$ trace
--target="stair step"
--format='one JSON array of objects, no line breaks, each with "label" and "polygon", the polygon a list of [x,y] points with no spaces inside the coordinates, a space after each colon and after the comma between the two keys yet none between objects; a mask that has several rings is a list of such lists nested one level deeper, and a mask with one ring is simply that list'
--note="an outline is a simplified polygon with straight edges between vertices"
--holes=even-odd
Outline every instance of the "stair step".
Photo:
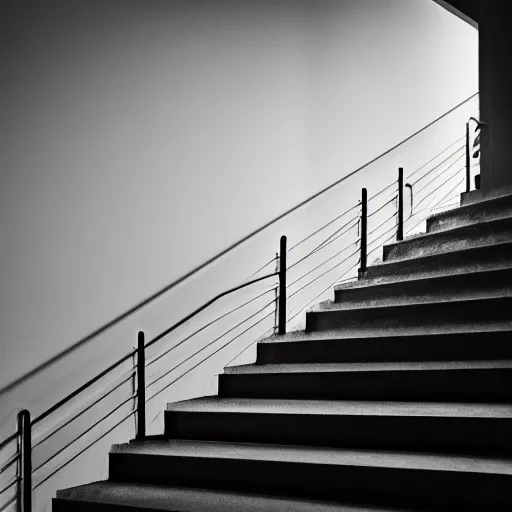
[{"label": "stair step", "polygon": [[497,298],[473,299],[427,302],[416,304],[388,305],[346,309],[341,305],[327,301],[309,310],[306,314],[306,332],[334,329],[344,329],[368,327],[375,328],[402,328],[410,326],[425,326],[430,325],[439,327],[443,325],[463,326],[479,324],[492,324],[496,322],[506,322],[511,320],[512,302],[512,297],[501,297]]},{"label": "stair step", "polygon": [[507,195],[467,205],[454,209],[436,214],[427,219],[427,232],[436,232],[477,223],[486,222],[506,217],[512,215],[512,196]]},{"label": "stair step", "polygon": [[255,398],[321,400],[415,401],[436,402],[507,403],[512,401],[512,361],[466,361],[462,362],[397,363],[303,364],[249,365],[226,369],[226,373],[219,375],[219,396],[226,398]]},{"label": "stair step", "polygon": [[397,261],[389,261],[369,266],[364,277],[360,282],[371,281],[372,283],[394,281],[401,279],[407,279],[443,276],[457,274],[465,274],[469,272],[485,270],[493,270],[503,268],[512,268],[512,242],[506,242],[462,249],[453,249],[449,252],[404,258]]},{"label": "stair step", "polygon": [[483,454],[512,454],[512,409],[511,405],[432,403],[332,401],[207,398],[169,404],[165,416],[165,436],[174,439],[203,440],[230,442],[278,444],[353,448]]},{"label": "stair step", "polygon": [[394,507],[462,507],[466,510],[493,510],[512,505],[512,459],[501,458],[456,456],[363,450],[345,450],[329,448],[190,441],[157,441],[114,446],[110,454],[110,481],[117,482],[168,485],[266,494],[310,499],[341,500],[350,503],[364,502],[370,505]]},{"label": "stair step", "polygon": [[130,484],[102,481],[57,492],[57,498],[53,500],[52,508],[54,512],[83,512],[87,511],[104,512],[147,510],[174,512],[226,512],[230,511],[247,512],[309,512],[313,510],[321,512],[408,512],[403,509],[395,509],[344,505],[340,503],[318,501],[225,491],[223,492],[205,489],[170,487],[134,483]]},{"label": "stair step", "polygon": [[506,296],[512,296],[512,268],[504,269],[478,271],[464,274],[456,274],[427,278],[401,280],[389,283],[373,283],[367,280],[361,280],[354,286],[347,287],[343,285],[339,285],[334,288],[335,302],[346,308],[355,308],[365,306],[372,306],[384,304],[395,305],[432,302],[436,300],[456,300],[486,298],[496,298]]},{"label": "stair step", "polygon": [[471,418],[497,418],[512,419],[512,404],[501,405],[497,404],[445,403],[402,402],[335,401],[247,399],[220,398],[215,396],[182,401],[168,404],[166,411],[176,413],[222,413],[284,415],[297,415],[352,416],[389,416],[428,417]]},{"label": "stair step", "polygon": [[407,238],[403,241],[385,245],[383,249],[383,261],[394,261],[463,249],[478,246],[482,246],[508,242],[512,241],[512,216],[507,218],[499,219],[437,232],[418,235]]},{"label": "stair step", "polygon": [[378,362],[407,361],[452,361],[461,360],[512,359],[512,331],[499,331],[497,332],[477,332],[407,336],[390,336],[341,339],[343,338],[320,339],[313,338],[319,333],[292,337],[294,341],[284,342],[277,335],[257,345],[257,364],[294,363]]},{"label": "stair step", "polygon": [[241,365],[226,368],[224,375],[274,374],[295,374],[345,372],[359,372],[363,371],[374,372],[406,371],[461,370],[502,369],[512,369],[512,360],[481,360],[479,361],[465,361],[415,362],[349,363],[296,364]]}]

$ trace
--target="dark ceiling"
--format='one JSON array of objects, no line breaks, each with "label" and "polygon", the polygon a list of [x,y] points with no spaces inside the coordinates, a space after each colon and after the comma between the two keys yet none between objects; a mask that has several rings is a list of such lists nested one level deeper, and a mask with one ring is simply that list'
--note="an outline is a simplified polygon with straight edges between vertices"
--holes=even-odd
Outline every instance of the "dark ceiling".
[{"label": "dark ceiling", "polygon": [[483,6],[485,0],[433,0],[454,14],[460,17],[465,21],[476,27],[479,19],[479,11]]}]

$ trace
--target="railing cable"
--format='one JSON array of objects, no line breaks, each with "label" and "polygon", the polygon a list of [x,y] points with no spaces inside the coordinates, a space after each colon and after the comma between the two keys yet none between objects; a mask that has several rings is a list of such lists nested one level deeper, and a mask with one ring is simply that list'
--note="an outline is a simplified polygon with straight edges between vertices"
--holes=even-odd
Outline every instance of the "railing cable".
[{"label": "railing cable", "polygon": [[146,368],[150,368],[149,367],[163,358],[193,337],[224,318],[233,313],[252,303],[266,295],[271,292],[275,292],[275,286],[265,291],[254,298],[235,308],[215,319],[199,329],[195,331],[180,342],[178,344],[174,345],[165,351],[146,363]]}]

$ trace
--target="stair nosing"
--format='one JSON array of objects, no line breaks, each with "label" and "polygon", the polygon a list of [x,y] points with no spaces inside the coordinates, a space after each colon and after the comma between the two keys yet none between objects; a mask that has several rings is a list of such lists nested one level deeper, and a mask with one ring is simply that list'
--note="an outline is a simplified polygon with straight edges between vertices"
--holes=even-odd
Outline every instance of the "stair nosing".
[{"label": "stair nosing", "polygon": [[[284,415],[291,416],[300,415],[330,417],[356,417],[435,418],[475,419],[487,420],[498,419],[512,419],[512,405],[480,403],[422,402],[402,402],[359,400],[321,400],[232,398],[217,397],[213,399],[200,399],[172,403],[168,403],[164,412],[182,414],[232,414],[249,415],[253,414],[268,415]],[[235,410],[242,406],[248,409]],[[224,411],[222,407],[232,408]],[[251,403],[255,409],[250,410]]]},{"label": "stair nosing", "polygon": [[[380,261],[369,266],[368,269],[375,268],[384,268],[388,266],[407,263],[409,262],[426,260],[450,254],[467,253],[488,248],[499,248],[502,246],[508,245],[512,246],[512,241],[508,241],[504,242],[500,242],[488,244],[484,244],[470,247],[466,247],[447,251],[442,251],[434,253],[416,256],[394,260]],[[394,242],[396,243],[382,246],[384,247],[388,247],[396,245],[403,242]]]},{"label": "stair nosing", "polygon": [[364,307],[343,309],[343,303],[330,302],[331,307],[324,309],[314,309],[319,307],[319,305],[314,306],[307,310],[307,314],[315,313],[316,314],[339,313],[337,312],[349,313],[360,312],[369,310],[373,310],[395,308],[411,308],[426,307],[434,305],[459,305],[467,303],[472,303],[482,301],[503,301],[512,300],[512,293],[510,296],[488,297],[465,298],[461,299],[439,300],[421,302],[417,303],[397,304],[387,304],[369,305]]},{"label": "stair nosing", "polygon": [[[393,469],[496,474],[512,476],[512,458],[445,454],[402,451],[341,449],[296,445],[267,444],[214,441],[191,441],[171,440],[165,441],[135,442],[115,445],[111,447],[110,455],[135,455],[183,458],[197,458],[215,460],[224,460],[321,465],[344,467],[370,467],[374,469]],[[427,467],[429,463],[434,463],[438,467]],[[475,469],[475,463],[480,465],[479,471]],[[493,471],[489,466],[496,466]]]},{"label": "stair nosing", "polygon": [[493,360],[447,361],[395,362],[354,362],[332,363],[285,363],[251,364],[226,368],[227,372],[221,375],[227,376],[266,375],[303,375],[323,373],[379,373],[402,372],[467,372],[497,370],[512,370],[512,359]]},{"label": "stair nosing", "polygon": [[383,287],[385,286],[408,285],[412,283],[419,283],[424,284],[430,281],[444,280],[448,280],[465,276],[470,276],[481,275],[511,271],[512,273],[512,263],[510,267],[471,270],[463,273],[456,273],[413,278],[409,279],[402,279],[384,282],[371,282],[372,277],[366,281],[364,279],[354,282],[355,286],[346,287],[346,289],[343,284],[335,285],[334,287],[334,291],[347,291]]},{"label": "stair nosing", "polygon": [[395,247],[411,241],[423,240],[441,235],[449,235],[459,231],[463,231],[465,230],[470,231],[476,227],[485,226],[495,223],[496,224],[508,222],[512,222],[512,215],[496,219],[491,219],[466,225],[454,227],[448,229],[431,232],[419,233],[405,238],[401,241],[396,241],[385,245],[385,247]]}]

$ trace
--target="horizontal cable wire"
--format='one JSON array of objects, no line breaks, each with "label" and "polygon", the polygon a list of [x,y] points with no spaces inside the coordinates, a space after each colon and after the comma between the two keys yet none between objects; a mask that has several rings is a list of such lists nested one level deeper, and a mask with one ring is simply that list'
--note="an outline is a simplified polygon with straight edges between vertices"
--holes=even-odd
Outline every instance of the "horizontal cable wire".
[{"label": "horizontal cable wire", "polygon": [[381,211],[387,206],[395,201],[397,201],[396,200],[398,196],[395,196],[385,203],[379,208],[375,211],[366,217],[369,218],[370,218],[377,214]]},{"label": "horizontal cable wire", "polygon": [[0,512],[2,512],[8,508],[11,505],[15,502],[17,501],[17,496],[15,496],[9,500],[6,504],[2,505],[2,507],[0,507]]},{"label": "horizontal cable wire", "polygon": [[449,177],[434,189],[430,192],[422,199],[416,204],[416,208],[417,208],[428,199],[431,199],[433,194],[439,190],[449,182],[453,179],[457,177],[459,174],[464,168],[465,167],[462,167],[457,170]]},{"label": "horizontal cable wire", "polygon": [[12,442],[16,440],[18,436],[18,434],[17,432],[11,435],[0,443],[0,451],[2,450]]},{"label": "horizontal cable wire", "polygon": [[166,377],[173,371],[197,355],[202,352],[215,343],[231,332],[256,316],[273,304],[275,304],[275,300],[273,300],[255,313],[251,315],[228,330],[201,348],[193,354],[189,356],[178,364],[146,386],[146,390],[152,387],[152,386]]},{"label": "horizontal cable wire", "polygon": [[92,430],[102,422],[111,416],[121,408],[129,402],[133,400],[137,397],[137,394],[135,393],[127,399],[123,401],[112,410],[105,415],[94,423],[86,430],[79,435],[60,449],[34,469],[33,468],[33,472],[38,471],[52,460],[63,452],[81,438]]},{"label": "horizontal cable wire", "polygon": [[5,487],[1,490],[0,491],[0,496],[9,490],[18,483],[20,479],[16,476],[14,476],[12,481]]},{"label": "horizontal cable wire", "polygon": [[333,242],[333,237],[339,238],[348,232],[353,227],[359,222],[360,216],[358,215],[352,218],[349,222],[345,223],[342,227],[339,228],[330,235],[316,247],[311,251],[311,255],[319,251],[325,247],[325,246],[329,245],[332,240]]},{"label": "horizontal cable wire", "polygon": [[438,174],[433,178],[416,193],[418,193],[425,189],[431,184],[442,176],[446,174],[450,169],[452,169],[455,164],[464,157],[465,157],[465,155],[461,155],[461,156],[452,162],[448,167]]},{"label": "horizontal cable wire", "polygon": [[[305,256],[287,268],[287,270],[290,270],[304,261],[310,257],[317,252],[326,247],[333,241],[332,237],[336,235],[342,230],[343,230],[336,239],[340,238],[340,237],[349,232],[352,228],[356,226],[358,222],[358,218],[354,218],[337,230]],[[328,241],[331,240],[331,242]]]},{"label": "horizontal cable wire", "polygon": [[256,322],[251,326],[244,331],[233,338],[228,342],[211,354],[181,375],[168,384],[164,387],[152,395],[147,401],[148,402],[154,398],[182,378],[208,359],[219,352],[251,329],[274,314],[274,312],[272,312],[267,315],[261,319]]},{"label": "horizontal cable wire", "polygon": [[368,237],[375,233],[377,231],[381,228],[391,220],[397,216],[397,212],[396,212],[391,216],[389,217],[377,227],[367,234]]},{"label": "horizontal cable wire", "polygon": [[256,271],[251,275],[244,280],[243,282],[247,281],[254,277],[260,272],[266,268],[266,267],[272,263],[275,263],[278,258],[277,259],[277,256],[270,260]]},{"label": "horizontal cable wire", "polygon": [[[356,255],[359,251],[359,249],[353,253],[341,262],[336,265],[326,272],[311,281],[305,285],[288,297],[290,299],[294,296],[299,293],[319,279],[323,277],[327,274],[347,261],[352,257]],[[381,238],[388,234],[390,231],[394,231],[397,226],[393,226],[374,240],[369,243],[369,245],[373,244]],[[377,229],[381,227],[387,222],[397,215],[395,214],[382,224]],[[338,279],[340,279],[356,266],[357,264],[350,269],[344,274]],[[316,297],[314,300],[327,291],[328,287],[326,290]],[[393,235],[390,239],[391,239],[395,236]],[[380,246],[376,248],[377,250]],[[372,231],[375,232],[376,230]]]},{"label": "horizontal cable wire", "polygon": [[396,228],[398,227],[394,226],[392,227],[386,231],[370,242],[369,243],[368,245],[371,245],[376,242],[383,237],[392,231],[396,230]]},{"label": "horizontal cable wire", "polygon": [[[415,217],[415,216],[424,214],[426,212],[440,208],[441,208],[445,207],[444,202],[443,203],[439,203],[439,206],[431,207],[427,207],[411,216],[409,218]],[[457,199],[457,195],[449,198],[445,201],[449,201]],[[457,205],[461,204],[460,203],[460,200],[455,203],[452,204]]]},{"label": "horizontal cable wire", "polygon": [[379,249],[382,249],[383,246],[395,238],[395,237],[394,233],[393,235],[380,244],[376,247],[375,248],[368,252],[367,256],[369,256]]},{"label": "horizontal cable wire", "polygon": [[247,346],[238,354],[230,361],[228,362],[226,366],[229,366],[233,361],[239,357],[256,343],[260,340],[265,338],[268,334],[272,333],[275,329],[275,327],[270,328],[261,335],[257,337],[255,341],[252,342]]},{"label": "horizontal cable wire", "polygon": [[145,345],[145,348],[148,348],[156,343],[176,329],[187,322],[198,314],[206,309],[216,301],[234,292],[272,277],[278,276],[277,272],[257,278],[251,281],[246,282],[238,286],[225,291],[219,294],[176,323],[158,335]]},{"label": "horizontal cable wire", "polygon": [[344,277],[347,273],[353,270],[358,266],[359,262],[350,268],[340,276],[321,292],[318,294],[305,305],[294,315],[289,319],[289,322],[293,320],[315,301],[325,293],[331,288],[335,285],[334,284]]},{"label": "horizontal cable wire", "polygon": [[[33,449],[37,447],[52,437],[57,433],[77,419],[91,409],[96,405],[116,391],[123,385],[130,381],[136,374],[135,369],[131,369],[120,377],[124,377],[128,374],[126,378],[116,385],[106,393],[97,400],[93,402],[59,427],[53,430],[47,435],[33,444]],[[109,387],[112,383],[105,387],[100,391],[103,391]]]},{"label": "horizontal cable wire", "polygon": [[395,186],[397,186],[397,182],[395,181],[394,181],[388,185],[378,192],[369,198],[368,198],[367,202],[369,203],[373,200],[378,197],[386,191]]},{"label": "horizontal cable wire", "polygon": [[332,271],[337,268],[344,263],[354,256],[358,254],[359,250],[358,248],[356,251],[340,262],[319,276],[310,281],[292,294],[287,298],[290,299],[302,291],[306,288]]},{"label": "horizontal cable wire", "polygon": [[[435,170],[439,168],[444,164],[448,162],[455,154],[463,148],[460,148],[457,152],[451,155],[436,166],[431,169],[426,173],[410,185],[414,186],[417,184],[425,178],[431,175]],[[447,168],[450,168],[458,161],[465,157],[465,154],[463,154],[459,156],[450,164],[451,165]],[[443,172],[447,171],[445,169]]]},{"label": "horizontal cable wire", "polygon": [[32,419],[31,425],[33,426],[41,421],[47,417],[62,406],[69,402],[73,398],[77,396],[92,385],[125,362],[134,357],[136,351],[134,350],[128,354],[95,377],[90,380],[85,384],[81,386],[76,390],[60,401],[33,420]]},{"label": "horizontal cable wire", "polygon": [[301,276],[288,285],[288,289],[303,279],[334,259],[342,254],[352,247],[354,245],[353,243],[348,245],[343,249],[332,256],[326,260],[322,261],[319,265],[314,268]]},{"label": "horizontal cable wire", "polygon": [[318,252],[333,243],[346,234],[352,229],[359,226],[360,219],[357,219],[355,223],[346,230],[343,232],[339,234],[314,251],[314,254]]},{"label": "horizontal cable wire", "polygon": [[131,412],[90,444],[83,449],[70,459],[64,464],[58,468],[52,473],[36,485],[32,490],[36,490],[38,488],[69,464],[76,459],[81,455],[87,450],[109,434],[128,419],[135,414],[135,411],[131,411]]},{"label": "horizontal cable wire", "polygon": [[217,318],[194,332],[177,344],[171,347],[166,351],[147,362],[146,367],[147,368],[155,363],[183,344],[197,334],[201,332],[222,319],[237,311],[261,298],[267,294],[275,291],[276,287],[277,286],[273,286],[256,297],[233,309]]},{"label": "horizontal cable wire", "polygon": [[0,470],[0,475],[2,474],[18,461],[20,456],[19,453],[16,453],[10,457],[4,464]]},{"label": "horizontal cable wire", "polygon": [[296,248],[312,238],[316,235],[324,230],[331,225],[345,216],[349,213],[358,208],[359,208],[359,204],[357,204],[350,208],[340,215],[321,227],[316,231],[309,235],[305,238],[297,243],[286,251],[289,253]]},{"label": "horizontal cable wire", "polygon": [[446,195],[438,202],[434,205],[436,206],[443,203],[457,188],[458,187],[465,181],[466,177],[464,176]]},{"label": "horizontal cable wire", "polygon": [[[435,156],[418,169],[407,176],[407,180],[409,180],[419,172],[448,150],[450,149],[462,140],[465,139],[465,135],[464,135],[442,151]],[[452,156],[460,150],[456,150],[455,152],[450,155]],[[434,168],[434,169],[443,163],[443,161],[441,164],[437,164]]]},{"label": "horizontal cable wire", "polygon": [[[427,219],[426,218],[422,218],[420,221],[407,231],[407,233],[409,233],[417,227],[423,222]],[[447,194],[451,194],[454,190],[464,182],[465,178],[465,177],[460,181],[456,184],[456,186]],[[430,210],[433,208],[430,206],[426,209]],[[440,200],[437,204],[436,202],[436,206],[442,202]]]}]

